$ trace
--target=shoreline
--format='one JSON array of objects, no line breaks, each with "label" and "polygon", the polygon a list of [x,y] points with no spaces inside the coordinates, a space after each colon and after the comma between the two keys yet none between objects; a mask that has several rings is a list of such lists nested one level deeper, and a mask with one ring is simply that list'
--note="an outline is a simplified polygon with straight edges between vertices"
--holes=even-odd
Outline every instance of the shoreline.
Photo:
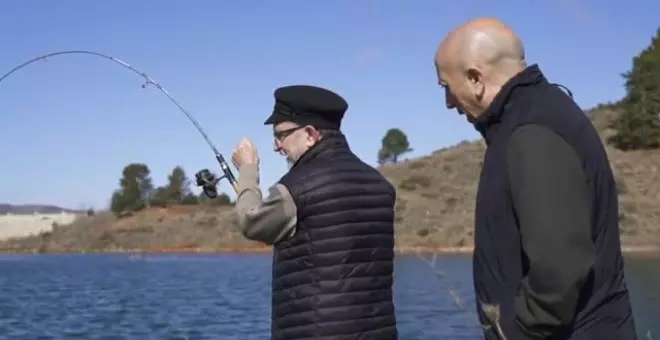
[{"label": "shoreline", "polygon": [[[254,246],[232,247],[231,246],[218,248],[200,248],[194,247],[166,248],[128,249],[94,249],[96,250],[68,248],[70,249],[53,249],[49,250],[37,249],[4,249],[0,250],[0,255],[26,254],[128,254],[133,256],[137,255],[154,254],[260,254],[272,252],[272,248],[268,246]],[[395,247],[395,253],[404,255],[411,254],[470,254],[474,251],[472,246],[460,247],[432,246],[403,246],[399,247]],[[625,245],[620,248],[624,254],[660,254],[660,246],[652,245]]]}]

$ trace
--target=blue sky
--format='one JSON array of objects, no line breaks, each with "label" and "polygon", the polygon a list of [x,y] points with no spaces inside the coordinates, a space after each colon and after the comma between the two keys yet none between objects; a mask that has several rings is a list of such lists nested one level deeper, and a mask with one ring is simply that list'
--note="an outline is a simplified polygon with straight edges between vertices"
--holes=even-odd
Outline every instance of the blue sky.
[{"label": "blue sky", "polygon": [[[84,49],[108,54],[124,60],[160,81],[198,120],[227,159],[242,136],[251,137],[260,149],[263,189],[278,179],[287,170],[284,158],[272,152],[271,129],[262,123],[273,107],[273,90],[282,85],[311,84],[328,87],[347,97],[350,107],[342,126],[356,154],[373,164],[382,137],[387,128],[398,127],[407,132],[416,157],[478,135],[462,118],[444,108],[444,96],[435,79],[432,58],[437,45],[452,27],[472,17],[488,15],[501,18],[519,32],[525,44],[529,62],[538,63],[550,79],[570,87],[582,107],[620,98],[625,92],[620,74],[630,69],[632,56],[647,46],[657,27],[660,1],[628,1],[546,0],[394,1],[356,0],[310,1],[171,1],[6,0],[0,3],[0,47],[0,71],[5,71],[30,58],[59,50]],[[81,55],[55,57],[26,67],[0,83],[0,141],[3,163],[0,169],[0,203],[50,203],[73,208],[88,206],[104,209],[126,163],[139,161],[149,164],[156,185],[164,184],[169,170],[181,164],[191,176],[202,167],[217,169],[213,154],[197,131],[166,97],[154,88],[141,89],[142,79],[107,60]],[[225,181],[220,189],[231,191]]]}]

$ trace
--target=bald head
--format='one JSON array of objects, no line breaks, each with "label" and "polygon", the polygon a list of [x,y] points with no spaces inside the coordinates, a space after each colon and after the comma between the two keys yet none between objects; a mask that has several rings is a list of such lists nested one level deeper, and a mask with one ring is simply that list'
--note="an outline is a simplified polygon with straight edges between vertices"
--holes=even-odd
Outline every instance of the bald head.
[{"label": "bald head", "polygon": [[454,63],[458,66],[468,67],[472,66],[513,68],[519,71],[525,67],[525,54],[523,44],[513,30],[499,20],[491,18],[479,18],[470,21],[452,30],[441,44],[436,54],[436,62],[443,61]]},{"label": "bald head", "polygon": [[491,18],[478,18],[458,26],[449,33],[437,49],[434,60],[440,84],[447,89],[447,104],[449,108],[456,107],[474,117],[480,115],[490,103],[504,83],[526,68],[525,54],[522,42],[512,29],[497,19]]}]

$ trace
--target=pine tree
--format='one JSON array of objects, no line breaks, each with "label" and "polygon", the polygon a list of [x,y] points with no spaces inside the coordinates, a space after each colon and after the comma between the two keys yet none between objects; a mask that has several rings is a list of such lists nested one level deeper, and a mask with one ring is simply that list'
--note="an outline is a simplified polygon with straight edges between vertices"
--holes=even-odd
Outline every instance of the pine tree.
[{"label": "pine tree", "polygon": [[378,152],[377,158],[379,164],[392,163],[396,163],[401,155],[412,151],[406,134],[401,130],[397,128],[390,128],[381,141],[382,145]]},{"label": "pine tree", "polygon": [[633,59],[633,66],[631,71],[624,74],[627,95],[621,103],[622,113],[610,126],[616,130],[616,134],[608,139],[617,148],[624,150],[649,149],[660,148],[660,27],[652,39],[651,44]]}]

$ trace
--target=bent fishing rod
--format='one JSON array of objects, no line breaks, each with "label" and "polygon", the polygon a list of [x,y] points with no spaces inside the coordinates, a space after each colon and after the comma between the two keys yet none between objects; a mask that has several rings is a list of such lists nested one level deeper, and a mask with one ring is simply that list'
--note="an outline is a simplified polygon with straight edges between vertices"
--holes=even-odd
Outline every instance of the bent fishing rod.
[{"label": "bent fishing rod", "polygon": [[223,175],[218,177],[207,169],[203,169],[195,174],[196,184],[201,187],[205,195],[210,198],[214,198],[218,196],[217,184],[221,180],[225,178],[229,181],[235,192],[237,192],[237,181],[225,159],[215,146],[194,117],[164,88],[161,84],[145,73],[137,69],[120,59],[104,54],[96,52],[84,50],[70,50],[51,53],[39,56],[26,61],[18,65],[0,77],[0,83],[17,71],[35,62],[56,56],[78,54],[100,57],[118,64],[144,78],[145,82],[141,87],[144,88],[151,84],[168,97],[171,102],[189,119],[199,132],[213,151],[223,173]]}]

